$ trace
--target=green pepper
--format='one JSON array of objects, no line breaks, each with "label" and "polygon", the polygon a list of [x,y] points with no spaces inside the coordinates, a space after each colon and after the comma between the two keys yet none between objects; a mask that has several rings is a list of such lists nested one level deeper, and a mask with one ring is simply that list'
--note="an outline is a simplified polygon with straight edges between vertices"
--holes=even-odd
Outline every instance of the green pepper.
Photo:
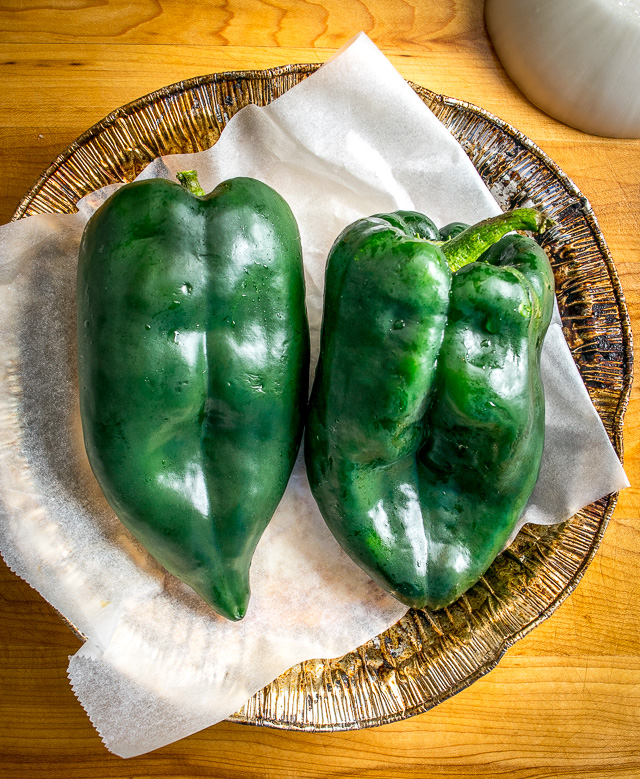
[{"label": "green pepper", "polygon": [[189,585],[218,613],[235,621],[245,614],[249,597],[249,568],[255,547],[283,495],[300,444],[308,383],[309,342],[301,248],[297,224],[289,207],[273,189],[254,179],[240,178],[224,181],[211,193],[201,198],[174,182],[157,178],[125,185],[106,201],[87,224],[81,244],[77,278],[79,390],[83,433],[89,461],[106,498],[121,521],[163,567]]},{"label": "green pepper", "polygon": [[441,240],[445,241],[456,236],[468,228],[470,225],[460,222],[452,222],[439,229],[439,236]]},{"label": "green pepper", "polygon": [[522,513],[537,478],[544,439],[544,397],[540,374],[540,353],[553,308],[553,277],[547,256],[533,239],[508,232],[514,229],[543,230],[550,222],[532,209],[520,209],[458,232],[443,242],[434,241],[430,224],[401,212],[373,216],[350,225],[336,240],[328,258],[320,358],[312,391],[304,453],[312,492],[329,527],[348,554],[384,588],[408,606],[438,609],[451,603],[481,577],[505,543]]}]

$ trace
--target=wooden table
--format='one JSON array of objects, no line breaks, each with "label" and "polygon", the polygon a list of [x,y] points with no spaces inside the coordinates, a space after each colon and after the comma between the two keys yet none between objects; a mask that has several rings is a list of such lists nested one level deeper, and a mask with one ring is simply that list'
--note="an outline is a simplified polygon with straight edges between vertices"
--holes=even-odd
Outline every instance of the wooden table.
[{"label": "wooden table", "polygon": [[[0,569],[0,773],[1,777],[63,779],[114,777],[260,777],[264,779],[314,777],[555,777],[640,777],[640,560],[639,548],[640,396],[636,386],[625,420],[626,469],[633,486],[622,494],[599,551],[575,593],[550,618],[507,653],[496,670],[454,698],[423,715],[372,730],[321,735],[286,732],[223,723],[146,756],[123,761],[107,752],[74,696],[66,678],[67,659],[81,644],[47,603],[3,565]],[[76,2],[52,0],[36,3],[7,0],[0,8],[0,222],[8,222],[21,196],[54,158],[85,129],[118,106],[169,83],[215,71],[271,67],[287,63],[324,61],[359,30],[365,30],[406,78],[440,92],[478,104],[519,128],[553,158],[590,200],[616,262],[639,343],[640,309],[640,141],[612,140],[585,135],[551,119],[528,102],[506,76],[488,41],[478,0],[199,0]]]}]

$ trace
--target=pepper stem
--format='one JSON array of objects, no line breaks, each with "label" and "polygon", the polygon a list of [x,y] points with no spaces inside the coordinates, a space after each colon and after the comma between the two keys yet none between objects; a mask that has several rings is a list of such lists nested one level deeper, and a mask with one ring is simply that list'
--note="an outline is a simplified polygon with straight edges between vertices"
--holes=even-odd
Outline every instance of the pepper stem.
[{"label": "pepper stem", "polygon": [[442,250],[452,271],[456,271],[462,267],[477,260],[483,252],[506,234],[515,230],[524,230],[536,233],[541,233],[555,224],[553,220],[538,210],[531,208],[520,208],[488,219],[473,225],[441,245]]},{"label": "pepper stem", "polygon": [[189,170],[176,173],[176,177],[184,189],[191,194],[195,196],[202,196],[206,195],[199,182],[197,172],[194,170]]}]

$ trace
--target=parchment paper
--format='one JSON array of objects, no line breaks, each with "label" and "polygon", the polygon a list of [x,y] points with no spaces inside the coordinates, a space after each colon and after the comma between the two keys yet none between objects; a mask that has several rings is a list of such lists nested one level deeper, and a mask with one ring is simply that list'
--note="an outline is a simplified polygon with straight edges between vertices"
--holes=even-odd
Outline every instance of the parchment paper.
[{"label": "parchment paper", "polygon": [[[0,548],[7,563],[88,637],[69,665],[72,687],[111,751],[126,757],[150,751],[224,719],[273,678],[304,659],[340,656],[392,625],[406,609],[379,589],[342,552],[325,527],[311,495],[300,459],[282,502],[256,551],[252,569],[252,600],[245,620],[234,624],[214,615],[189,589],[163,571],[121,525],[104,500],[87,463],[81,438],[75,363],[75,273],[78,243],[87,218],[114,188],[110,187],[80,201],[78,215],[37,215],[0,228],[0,513]],[[233,118],[212,151],[155,160],[140,177],[169,176],[180,170],[195,168],[206,191],[231,176],[253,176],[271,185],[289,202],[299,222],[304,249],[314,367],[318,349],[324,266],[330,244],[347,223],[369,214],[403,208],[425,211],[440,225],[453,221],[475,222],[500,210],[460,147],[374,45],[363,34],[335,58],[265,109],[249,105]],[[544,345],[543,368],[548,411],[545,452],[540,480],[522,522],[561,522],[592,501],[629,484],[577,372],[556,317]]]}]

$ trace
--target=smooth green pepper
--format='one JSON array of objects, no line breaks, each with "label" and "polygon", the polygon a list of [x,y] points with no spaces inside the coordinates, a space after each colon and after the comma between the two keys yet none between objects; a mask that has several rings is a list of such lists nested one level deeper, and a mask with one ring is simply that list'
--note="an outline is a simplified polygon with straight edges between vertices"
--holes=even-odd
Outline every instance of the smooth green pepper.
[{"label": "smooth green pepper", "polygon": [[454,237],[467,229],[470,225],[460,222],[452,222],[440,228],[439,233],[440,240],[446,241]]},{"label": "smooth green pepper", "polygon": [[84,439],[90,463],[105,496],[117,515],[160,564],[190,586],[220,614],[235,621],[245,614],[249,597],[249,568],[254,550],[284,491],[299,448],[308,383],[308,331],[301,250],[297,224],[286,202],[269,187],[253,179],[239,178],[224,182],[205,197],[197,197],[172,181],[155,179],[122,186],[90,219],[82,239],[77,277],[79,386]]},{"label": "smooth green pepper", "polygon": [[445,607],[478,580],[501,549],[520,516],[537,479],[544,438],[544,399],[539,367],[540,353],[553,306],[553,278],[547,256],[532,238],[505,234],[514,229],[543,230],[550,222],[532,209],[521,209],[456,232],[444,242],[434,242],[430,224],[401,212],[360,220],[346,229],[332,247],[326,273],[325,303],[320,357],[311,398],[304,453],[311,487],[326,522],[347,553],[383,587],[410,607]]}]

